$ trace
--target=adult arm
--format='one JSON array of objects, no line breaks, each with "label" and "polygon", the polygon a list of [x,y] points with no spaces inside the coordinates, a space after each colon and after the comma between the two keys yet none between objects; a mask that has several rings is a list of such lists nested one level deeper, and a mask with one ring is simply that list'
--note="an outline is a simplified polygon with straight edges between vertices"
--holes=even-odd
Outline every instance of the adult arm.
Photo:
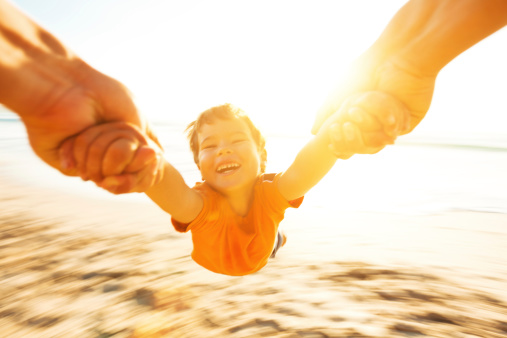
[{"label": "adult arm", "polygon": [[136,125],[152,139],[156,140],[147,123],[140,115],[128,90],[119,82],[99,72],[86,63],[48,32],[7,1],[0,0],[0,103],[19,115],[25,125],[31,146],[36,154],[49,165],[68,175],[77,175],[71,157],[62,157],[59,153],[59,147],[65,139],[82,131],[91,126],[109,121],[123,121]]},{"label": "adult arm", "polygon": [[[409,133],[424,117],[430,106],[436,78],[440,70],[458,55],[507,24],[507,1],[503,0],[411,0],[399,10],[373,45],[353,63],[346,78],[330,95],[318,112],[312,131],[316,133],[327,118],[336,111],[352,95],[360,92],[376,90],[385,92],[396,98],[405,105],[410,115],[410,124],[406,128],[401,123],[396,131],[398,135]],[[370,147],[367,133],[362,139],[357,139],[355,152],[364,153],[372,153],[378,151],[378,147]],[[356,123],[360,130],[364,128],[360,123]],[[374,109],[367,112],[375,116]]]}]

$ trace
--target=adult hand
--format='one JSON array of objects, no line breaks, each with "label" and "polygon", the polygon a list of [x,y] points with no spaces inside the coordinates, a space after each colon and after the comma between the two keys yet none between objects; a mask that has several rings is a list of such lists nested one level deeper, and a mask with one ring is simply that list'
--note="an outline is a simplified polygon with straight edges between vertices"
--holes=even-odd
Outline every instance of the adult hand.
[{"label": "adult hand", "polygon": [[160,146],[159,142],[146,121],[140,115],[129,93],[125,87],[115,80],[90,69],[91,76],[84,85],[77,85],[66,90],[56,89],[44,98],[39,100],[44,103],[44,109],[29,114],[25,114],[21,116],[26,128],[30,143],[35,153],[45,162],[67,175],[75,176],[79,174],[73,160],[72,156],[60,156],[59,149],[64,140],[92,126],[107,122],[121,121],[131,123],[139,127],[142,132]]},{"label": "adult hand", "polygon": [[121,122],[112,122],[90,127],[76,136],[66,139],[60,149],[60,154],[66,158],[72,158],[76,165],[79,174],[83,180],[90,180],[94,182],[100,187],[105,189],[112,193],[117,194],[136,192],[144,192],[155,184],[159,183],[163,177],[163,168],[164,162],[161,149],[149,139],[135,126],[129,123]]},{"label": "adult hand", "polygon": [[[336,126],[331,128],[332,147],[338,158],[349,158],[353,153],[370,154],[378,152],[388,144],[392,144],[396,137],[410,132],[424,117],[430,106],[437,74],[425,75],[398,60],[389,60],[383,61],[371,52],[367,52],[350,67],[348,74],[338,87],[331,93],[318,111],[312,130],[315,135],[329,117],[339,112],[340,120],[347,130],[338,130]],[[346,148],[343,142],[344,136],[348,140]],[[369,92],[377,92],[377,95],[365,95]],[[356,119],[355,116],[364,116]]]},{"label": "adult hand", "polygon": [[43,161],[67,175],[78,175],[72,157],[60,156],[59,148],[66,139],[92,126],[106,122],[122,121],[138,126],[142,132],[158,144],[157,140],[146,122],[140,115],[127,89],[120,83],[89,66],[51,34],[34,22],[12,4],[4,0],[0,0],[0,77],[0,102],[20,116],[25,125],[30,143],[34,151]]},{"label": "adult hand", "polygon": [[350,95],[343,103],[338,110],[325,119],[324,123],[319,129],[326,132],[330,141],[329,147],[338,159],[347,159],[357,153],[373,154],[381,150],[388,144],[393,144],[400,131],[409,130],[411,117],[407,108],[400,100],[382,91],[368,91]]},{"label": "adult hand", "polygon": [[[507,24],[507,1],[503,0],[410,0],[396,13],[378,39],[352,66],[346,79],[329,97],[318,113],[312,132],[316,133],[327,118],[339,109],[348,97],[357,93],[367,91],[384,91],[404,104],[410,115],[410,127],[393,130],[399,135],[408,133],[423,119],[430,106],[436,77],[440,70],[458,55]],[[360,153],[375,153],[379,147],[372,147],[367,137],[362,147],[360,141],[355,150]],[[358,123],[361,130],[368,127],[375,128],[364,123]],[[378,113],[373,110],[367,112],[374,116]]]}]

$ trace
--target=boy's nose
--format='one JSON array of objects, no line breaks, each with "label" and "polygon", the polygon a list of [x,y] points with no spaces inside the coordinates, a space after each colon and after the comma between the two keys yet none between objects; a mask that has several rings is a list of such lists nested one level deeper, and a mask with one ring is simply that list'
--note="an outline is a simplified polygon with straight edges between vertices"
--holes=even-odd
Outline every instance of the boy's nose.
[{"label": "boy's nose", "polygon": [[218,153],[219,157],[221,155],[229,154],[233,152],[232,151],[229,147],[225,146],[219,149]]}]

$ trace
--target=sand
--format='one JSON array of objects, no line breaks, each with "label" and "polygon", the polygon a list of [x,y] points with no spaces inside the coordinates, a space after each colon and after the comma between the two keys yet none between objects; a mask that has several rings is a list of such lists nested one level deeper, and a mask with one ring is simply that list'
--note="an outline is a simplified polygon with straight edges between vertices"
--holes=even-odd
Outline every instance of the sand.
[{"label": "sand", "polygon": [[[191,244],[190,235],[176,233],[170,226],[169,217],[152,204],[121,200],[106,200],[23,185],[0,176],[0,337],[313,337],[507,337],[507,234],[507,215],[459,211],[433,215],[410,215],[371,213],[348,213],[333,215],[332,210],[320,210],[309,208],[288,212],[284,225],[288,238],[287,244],[263,270],[250,276],[231,277],[214,274],[198,266],[190,258]],[[327,221],[337,225],[331,233],[322,227]]]}]

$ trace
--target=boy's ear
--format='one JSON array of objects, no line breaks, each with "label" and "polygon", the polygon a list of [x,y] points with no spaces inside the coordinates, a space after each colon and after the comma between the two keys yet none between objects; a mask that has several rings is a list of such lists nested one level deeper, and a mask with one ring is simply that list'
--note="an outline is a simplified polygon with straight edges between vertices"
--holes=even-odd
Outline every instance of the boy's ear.
[{"label": "boy's ear", "polygon": [[266,168],[267,162],[267,152],[265,148],[260,151],[260,160],[261,172],[264,172]]}]

